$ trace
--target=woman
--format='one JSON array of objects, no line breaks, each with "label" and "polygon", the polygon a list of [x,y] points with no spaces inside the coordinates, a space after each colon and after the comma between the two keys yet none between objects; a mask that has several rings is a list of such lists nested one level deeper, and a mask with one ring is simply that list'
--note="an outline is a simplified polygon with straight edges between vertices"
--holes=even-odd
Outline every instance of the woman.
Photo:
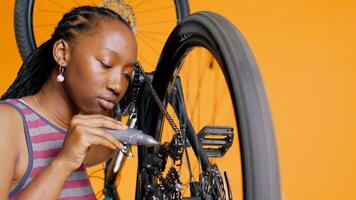
[{"label": "woman", "polygon": [[123,96],[126,90],[137,59],[137,46],[135,38],[128,22],[115,13],[105,8],[85,6],[76,8],[64,15],[55,30],[51,38],[34,51],[23,64],[15,81],[1,98],[0,111],[0,153],[2,160],[0,167],[0,199],[96,199],[84,168],[104,161],[112,155],[113,151],[121,148],[121,144],[104,130],[108,128],[122,130],[128,128],[110,117],[113,107]]}]

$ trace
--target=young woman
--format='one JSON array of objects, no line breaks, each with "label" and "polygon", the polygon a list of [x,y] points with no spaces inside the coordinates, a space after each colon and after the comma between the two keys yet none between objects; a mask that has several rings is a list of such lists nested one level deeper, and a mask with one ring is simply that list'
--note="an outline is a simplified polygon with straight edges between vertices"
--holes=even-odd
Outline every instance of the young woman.
[{"label": "young woman", "polygon": [[104,161],[110,157],[114,150],[121,148],[121,143],[106,132],[107,128],[122,130],[128,128],[111,117],[112,108],[124,95],[129,83],[137,58],[137,44],[129,23],[114,12],[105,8],[85,6],[76,8],[64,15],[62,19],[57,26],[51,38],[34,51],[23,64],[15,81],[1,98],[0,109],[0,154],[2,163],[0,167],[0,199],[87,199],[95,199],[86,171],[85,167],[97,164]]}]

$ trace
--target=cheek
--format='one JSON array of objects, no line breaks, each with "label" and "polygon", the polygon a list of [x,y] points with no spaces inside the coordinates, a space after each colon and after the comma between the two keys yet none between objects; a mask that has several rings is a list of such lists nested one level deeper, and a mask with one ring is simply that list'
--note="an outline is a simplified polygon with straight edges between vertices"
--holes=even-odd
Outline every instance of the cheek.
[{"label": "cheek", "polygon": [[105,75],[101,73],[100,69],[94,64],[96,63],[88,62],[83,62],[81,63],[76,64],[78,65],[73,66],[73,70],[72,70],[70,75],[74,83],[75,81],[79,87],[80,86],[81,87],[77,89],[83,90],[86,92],[91,92],[86,90],[100,86],[99,87],[103,84],[104,84],[104,77]]},{"label": "cheek", "polygon": [[105,83],[103,80],[103,74],[100,73],[97,67],[93,63],[85,62],[74,62],[69,66],[70,68],[67,72],[67,76],[65,81],[66,85],[66,89],[69,94],[74,102],[78,104],[86,104],[90,102],[93,97],[97,96],[99,92],[99,88],[102,88]]}]

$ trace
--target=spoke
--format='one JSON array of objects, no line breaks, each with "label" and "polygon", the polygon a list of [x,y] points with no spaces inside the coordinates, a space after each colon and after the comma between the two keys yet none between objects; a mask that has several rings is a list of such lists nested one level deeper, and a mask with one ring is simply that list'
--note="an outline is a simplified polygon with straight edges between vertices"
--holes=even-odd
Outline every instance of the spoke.
[{"label": "spoke", "polygon": [[[199,104],[200,98],[200,94],[201,93],[197,92],[196,96],[197,97],[193,98],[197,100],[195,101],[191,111],[191,116],[194,116],[194,113],[192,113],[196,110],[199,110],[196,113],[197,116],[194,121],[198,122],[195,125],[197,126],[200,120],[200,106],[198,106]],[[202,70],[203,74],[202,72],[199,76],[200,77],[198,81],[198,89],[197,89],[199,92],[202,86],[202,79],[205,75],[206,70]],[[200,50],[197,54],[197,68],[199,65],[199,63],[198,63],[201,59],[201,52]]]},{"label": "spoke", "polygon": [[149,60],[142,56],[138,56],[141,58],[138,60],[142,60],[141,59],[146,62],[149,66],[151,68],[155,67],[154,66],[151,62],[150,64],[150,61],[147,61]]},{"label": "spoke", "polygon": [[[182,194],[186,193],[185,192],[189,187],[190,185],[189,184],[191,180],[186,181],[183,185],[187,185],[188,187],[187,187],[183,190]],[[199,164],[195,164],[193,167],[192,173],[193,171],[193,174],[196,170],[197,166],[199,166]],[[199,176],[201,172],[199,170],[198,175]],[[195,159],[199,160],[201,159],[197,158]],[[193,177],[193,182],[194,180],[194,175]]]},{"label": "spoke", "polygon": [[57,24],[42,24],[40,25],[34,25],[34,27],[38,28],[42,28],[54,26]]},{"label": "spoke", "polygon": [[144,31],[140,30],[142,31],[137,31],[137,33],[141,33],[152,34],[167,35],[168,35],[168,33],[162,32],[147,31]]},{"label": "spoke", "polygon": [[137,34],[137,38],[141,40],[144,44],[150,48],[159,56],[160,52],[159,54],[159,51],[158,51],[151,45],[143,39],[142,40],[142,36],[138,35]]},{"label": "spoke", "polygon": [[[222,98],[222,96],[218,96],[219,90],[218,84],[219,82],[219,71],[216,71],[215,74],[215,101],[213,106],[214,106],[213,110],[214,110],[212,114],[212,124],[215,125],[216,123],[216,113],[218,112],[217,108],[218,110],[218,102],[219,98]],[[212,57],[210,64],[211,68],[211,70],[214,64],[215,63],[213,58]]]},{"label": "spoke", "polygon": [[65,6],[53,0],[48,0],[51,2],[54,4],[55,4],[60,7],[66,9],[64,10],[68,10],[69,9]]},{"label": "spoke", "polygon": [[189,154],[187,150],[186,143],[186,135],[184,138],[184,149],[185,153],[188,167],[189,177],[189,181],[192,181],[193,179],[193,175],[191,167],[191,163],[189,158]]},{"label": "spoke", "polygon": [[[223,102],[223,98],[219,99],[218,99],[216,103],[217,104],[216,107],[219,108],[220,108]],[[220,89],[220,93],[221,93],[225,92],[225,90]],[[220,110],[216,109],[218,110],[214,113],[220,113],[218,111]],[[221,97],[224,95],[220,95],[217,97]],[[224,83],[225,82],[221,83],[224,84]],[[230,95],[230,93],[227,94]]]},{"label": "spoke", "polygon": [[139,3],[132,7],[133,10],[135,10],[139,7],[145,3],[149,2],[149,1],[153,1],[151,0],[147,0],[147,1],[143,0],[143,1]]},{"label": "spoke", "polygon": [[148,10],[138,11],[135,12],[136,16],[138,14],[142,14],[156,11],[161,10],[172,8],[174,8],[174,6],[164,6],[166,7],[162,7]]},{"label": "spoke", "polygon": [[34,12],[38,12],[51,13],[57,13],[62,15],[65,11],[57,10],[51,10],[38,8],[34,8]]},{"label": "spoke", "polygon": [[145,37],[148,37],[146,38],[150,39],[155,42],[163,46],[165,44],[163,42],[152,37],[147,35],[148,34],[141,33],[139,33]]},{"label": "spoke", "polygon": [[[189,81],[191,77],[191,74],[193,73],[186,73],[187,78],[186,76],[185,81],[186,79],[185,84],[185,88],[186,88],[183,93],[183,97],[185,93],[186,96],[186,108],[190,108],[191,107],[190,92],[189,87],[190,83],[189,85],[190,82]],[[188,112],[187,110],[187,114],[188,116]],[[192,117],[191,114],[190,117]]]},{"label": "spoke", "polygon": [[159,21],[147,23],[141,24],[137,24],[138,28],[140,25],[140,27],[149,25],[158,24],[173,23],[171,22],[176,23],[176,20],[166,20],[164,21]]}]

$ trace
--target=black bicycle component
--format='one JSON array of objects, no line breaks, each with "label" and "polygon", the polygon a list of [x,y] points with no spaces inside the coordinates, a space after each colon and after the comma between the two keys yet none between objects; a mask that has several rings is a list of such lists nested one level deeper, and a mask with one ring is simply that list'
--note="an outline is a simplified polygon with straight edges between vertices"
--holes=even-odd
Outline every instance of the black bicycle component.
[{"label": "black bicycle component", "polygon": [[222,176],[216,164],[212,165],[210,165],[207,171],[204,171],[200,179],[201,184],[202,182],[203,199],[216,200],[226,200],[226,193]]},{"label": "black bicycle component", "polygon": [[[173,200],[177,200],[182,199],[181,195],[182,185],[181,187],[182,182],[180,181],[178,171],[172,166],[168,171],[165,177],[163,176],[162,172],[165,168],[166,162],[165,158],[158,154],[150,154],[143,160],[143,167],[141,173],[141,177],[145,186],[144,197],[146,199],[150,199]],[[154,177],[158,179],[159,185],[155,184]]]},{"label": "black bicycle component", "polygon": [[[239,182],[235,180],[229,180],[232,191],[232,196],[235,197],[237,187],[243,187],[243,200],[280,200],[280,190],[277,155],[271,118],[263,85],[254,57],[245,40],[236,27],[223,17],[212,12],[199,12],[184,19],[175,29],[169,37],[162,52],[154,77],[152,84],[160,100],[166,107],[173,92],[175,82],[186,56],[196,47],[208,49],[222,70],[230,93],[237,130],[238,142],[231,145],[239,145],[238,148],[241,153],[241,165],[243,182],[242,186],[233,184]],[[226,191],[220,171],[209,163],[208,158],[204,158],[205,150],[199,146],[200,142],[197,136],[190,133],[196,133],[187,120],[185,124],[186,136],[189,140],[197,158],[201,163],[202,174],[198,184],[202,186],[202,199],[206,199],[211,195],[215,195],[219,198],[226,198]],[[139,113],[138,123],[146,133],[150,133],[158,140],[162,139],[162,130],[164,116],[151,98],[143,99],[140,104]],[[145,183],[139,180],[144,177],[141,172],[136,191],[136,199],[143,199]],[[139,158],[143,159],[148,155],[156,151],[151,148],[147,149],[139,148]],[[139,173],[142,167],[139,160]],[[203,161],[208,161],[203,168]],[[155,182],[152,182],[153,186],[157,186]]]},{"label": "black bicycle component", "polygon": [[181,159],[182,157],[183,152],[182,147],[181,141],[180,141],[178,137],[179,137],[178,135],[174,135],[172,138],[170,146],[171,147],[170,150],[171,154],[170,152],[170,157],[175,161],[177,161]]},{"label": "black bicycle component", "polygon": [[191,197],[201,197],[203,195],[202,190],[200,183],[201,182],[194,181],[192,182],[190,182],[190,189]]},{"label": "black bicycle component", "polygon": [[123,115],[127,115],[133,112],[133,109],[137,106],[136,104],[138,96],[143,84],[144,83],[142,74],[140,73],[140,69],[139,69],[135,67],[135,69],[133,73],[127,90],[124,96],[120,101],[119,104]]},{"label": "black bicycle component", "polygon": [[184,146],[185,144],[183,139],[184,137],[180,129],[176,124],[166,109],[163,102],[162,103],[158,96],[151,83],[150,79],[147,77],[145,72],[143,68],[139,62],[136,65],[136,69],[137,67],[140,71],[140,75],[141,73],[148,89],[147,90],[151,95],[156,105],[167,120],[172,129],[174,130],[175,134],[171,142],[171,156],[175,162],[181,159],[181,154],[182,156]]},{"label": "black bicycle component", "polygon": [[136,64],[136,68],[140,69],[140,72],[143,76],[143,80],[145,81],[149,91],[154,101],[160,110],[160,111],[168,121],[173,130],[174,130],[178,140],[182,140],[182,135],[180,130],[176,124],[173,120],[171,116],[165,108],[163,101],[162,103],[158,96],[149,79],[149,78],[146,77],[146,74],[143,68],[139,62]]},{"label": "black bicycle component", "polygon": [[208,157],[223,157],[232,145],[233,141],[234,134],[233,131],[233,127],[229,126],[206,126],[202,128],[202,130],[198,133],[198,137],[202,146]]},{"label": "black bicycle component", "polygon": [[227,192],[229,199],[229,200],[233,200],[231,189],[230,182],[226,171],[224,171],[225,182],[228,190]]},{"label": "black bicycle component", "polygon": [[[169,103],[172,107],[178,119],[181,129],[181,131],[185,137],[185,147],[192,147],[196,157],[199,157],[201,162],[202,168],[204,170],[206,170],[208,165],[210,164],[208,160],[208,157],[205,152],[202,148],[200,148],[201,145],[196,133],[189,119],[185,105],[185,104],[182,85],[181,80],[179,76],[177,76],[174,82],[171,94],[169,98]],[[192,142],[195,145],[191,145]]]},{"label": "black bicycle component", "polygon": [[[162,171],[164,171],[166,164],[166,155],[158,154],[149,154],[148,156],[144,158],[142,165],[141,175],[142,181],[144,185],[144,193],[145,199],[163,199],[164,197],[164,188],[170,189],[174,186],[164,178],[162,174]],[[161,185],[156,185],[155,182],[154,177],[158,178],[161,183]]]}]

